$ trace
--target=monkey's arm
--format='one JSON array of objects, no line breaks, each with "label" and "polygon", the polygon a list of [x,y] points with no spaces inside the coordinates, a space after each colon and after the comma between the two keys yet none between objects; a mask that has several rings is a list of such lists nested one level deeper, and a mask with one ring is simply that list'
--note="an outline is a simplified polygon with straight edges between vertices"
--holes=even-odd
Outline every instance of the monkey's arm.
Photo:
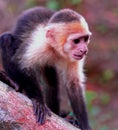
[{"label": "monkey's arm", "polygon": [[57,72],[55,67],[50,66],[46,66],[43,72],[44,76],[44,82],[48,84],[47,85],[45,88],[46,98],[46,102],[48,106],[51,110],[53,113],[54,111],[54,113],[59,115],[59,104],[60,106],[59,99],[59,85]]},{"label": "monkey's arm", "polygon": [[[10,33],[5,33],[1,35],[0,38],[0,43],[1,57],[4,69],[6,68],[6,65],[8,69],[8,67],[13,53],[13,50],[15,50],[15,48],[12,48],[12,46],[15,40],[15,37]],[[17,91],[19,90],[19,88],[18,84],[15,83],[7,74],[6,72],[5,74],[5,70],[4,71],[0,71],[0,80],[10,86]]]},{"label": "monkey's arm", "polygon": [[46,106],[43,96],[41,89],[40,83],[38,81],[36,75],[35,77],[35,72],[32,70],[23,70],[23,72],[19,70],[17,73],[18,74],[18,78],[14,79],[17,81],[21,88],[21,90],[23,90],[28,97],[32,100],[34,113],[36,116],[36,121],[40,124],[44,124],[46,119],[47,114],[49,116],[51,115],[50,112],[49,108]]},{"label": "monkey's arm", "polygon": [[79,127],[83,130],[91,130],[90,126],[89,125],[87,112],[85,103],[83,94],[82,89],[79,84],[78,79],[73,79],[69,84],[68,88],[67,86],[67,91],[70,101],[73,111],[79,123]]}]

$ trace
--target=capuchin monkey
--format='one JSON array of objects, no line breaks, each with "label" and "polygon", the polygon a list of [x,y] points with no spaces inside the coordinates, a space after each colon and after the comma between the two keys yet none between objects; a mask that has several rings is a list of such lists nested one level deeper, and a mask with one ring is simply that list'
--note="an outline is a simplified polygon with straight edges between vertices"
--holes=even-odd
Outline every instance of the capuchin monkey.
[{"label": "capuchin monkey", "polygon": [[[84,60],[86,55],[88,51],[88,46],[90,39],[91,32],[89,31],[88,24],[82,16],[76,12],[70,9],[63,9],[59,11],[55,12],[45,8],[41,7],[37,7],[24,12],[20,17],[14,29],[10,33],[6,33],[0,36],[0,44],[2,52],[2,60],[4,69],[6,74],[14,83],[19,92],[24,92],[32,100],[34,113],[36,115],[36,119],[39,124],[44,124],[46,120],[46,116],[49,115],[50,117],[52,111],[57,114],[59,114],[59,86],[65,87],[72,107],[74,113],[79,123],[79,127],[83,130],[91,130],[89,124],[85,102],[84,93],[85,89],[84,84],[85,79],[83,71]],[[46,89],[45,94],[43,94],[41,85]]]}]

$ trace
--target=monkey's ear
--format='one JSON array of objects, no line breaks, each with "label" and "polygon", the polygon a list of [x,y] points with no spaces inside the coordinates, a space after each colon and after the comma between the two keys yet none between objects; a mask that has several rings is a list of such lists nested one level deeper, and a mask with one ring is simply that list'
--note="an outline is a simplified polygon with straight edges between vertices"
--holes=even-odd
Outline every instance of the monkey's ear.
[{"label": "monkey's ear", "polygon": [[47,26],[49,27],[46,27],[46,38],[47,38],[54,41],[55,37],[55,28],[51,26]]}]

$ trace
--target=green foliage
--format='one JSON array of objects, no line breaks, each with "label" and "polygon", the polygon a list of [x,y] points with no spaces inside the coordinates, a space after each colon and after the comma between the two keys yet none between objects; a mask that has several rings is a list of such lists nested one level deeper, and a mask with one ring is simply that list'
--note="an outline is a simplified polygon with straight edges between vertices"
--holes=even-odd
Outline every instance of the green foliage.
[{"label": "green foliage", "polygon": [[72,7],[72,5],[75,5],[73,6],[78,5],[83,1],[81,0],[69,0],[71,1],[65,0],[59,0],[61,1],[53,0],[49,0],[48,2],[47,0],[46,6],[51,9],[57,10],[61,8],[65,8],[67,5],[67,7],[70,6]]},{"label": "green foliage", "polygon": [[99,101],[100,100],[102,105],[107,105],[110,101],[110,95],[106,93],[101,93],[99,97]]},{"label": "green foliage", "polygon": [[55,0],[49,0],[48,2],[47,0],[46,6],[50,9],[56,10],[59,9],[59,2]]},{"label": "green foliage", "polygon": [[115,75],[113,71],[108,69],[106,70],[104,70],[102,74],[102,80],[103,82],[107,82],[113,79]]},{"label": "green foliage", "polygon": [[[97,101],[102,105],[107,105],[110,101],[110,95],[106,93],[99,93],[101,92],[97,93],[93,91],[88,91],[86,92],[87,104],[90,111],[93,106],[93,102],[96,100]],[[96,110],[97,112],[97,108],[95,108]]]},{"label": "green foliage", "polygon": [[30,8],[37,5],[35,0],[30,0],[26,1],[26,8]]},{"label": "green foliage", "polygon": [[96,30],[100,32],[102,34],[106,33],[108,30],[108,26],[107,28],[106,24],[102,23],[100,25],[99,23],[96,27]]},{"label": "green foliage", "polygon": [[87,91],[86,94],[87,102],[88,108],[90,111],[92,107],[92,103],[94,99],[95,100],[97,96],[97,94],[95,92],[91,91]]},{"label": "green foliage", "polygon": [[82,1],[83,0],[71,0],[71,3],[74,5],[80,4]]},{"label": "green foliage", "polygon": [[93,106],[90,112],[92,114],[90,115],[94,117],[98,115],[99,115],[100,112],[100,108],[97,106]]},{"label": "green foliage", "polygon": [[108,126],[104,126],[106,125],[102,126],[103,127],[99,130],[108,130]]},{"label": "green foliage", "polygon": [[[102,105],[105,106],[109,104],[110,100],[110,95],[107,93],[99,93],[101,92],[96,93],[95,91],[88,91],[86,92],[87,102],[89,104],[87,104],[89,112],[90,118],[91,119],[90,122],[93,128],[93,129],[100,130],[109,130],[108,126],[105,126],[107,125],[103,123],[110,119],[113,118],[113,114],[111,113],[104,113],[101,108],[100,106]],[[94,103],[97,102],[97,104]]]}]

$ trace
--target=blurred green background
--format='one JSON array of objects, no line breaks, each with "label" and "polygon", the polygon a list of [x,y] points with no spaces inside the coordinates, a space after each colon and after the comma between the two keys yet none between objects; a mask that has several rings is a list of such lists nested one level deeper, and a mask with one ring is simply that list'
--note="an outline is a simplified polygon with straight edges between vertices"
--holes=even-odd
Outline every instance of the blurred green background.
[{"label": "blurred green background", "polygon": [[[86,19],[89,24],[91,32],[93,33],[89,47],[89,54],[88,54],[85,67],[85,71],[88,78],[87,79],[87,93],[86,91],[87,98],[87,102],[90,120],[93,130],[118,130],[118,100],[117,102],[118,96],[118,42],[118,1],[116,0],[89,0],[91,1],[85,0],[31,0],[0,0],[0,34],[6,31],[9,31],[14,25],[18,17],[21,13],[23,10],[36,6],[43,6],[47,7],[51,9],[58,10],[62,8],[69,8],[73,9],[83,15]],[[2,65],[1,68],[2,70]],[[63,99],[63,94],[62,97]]]}]

